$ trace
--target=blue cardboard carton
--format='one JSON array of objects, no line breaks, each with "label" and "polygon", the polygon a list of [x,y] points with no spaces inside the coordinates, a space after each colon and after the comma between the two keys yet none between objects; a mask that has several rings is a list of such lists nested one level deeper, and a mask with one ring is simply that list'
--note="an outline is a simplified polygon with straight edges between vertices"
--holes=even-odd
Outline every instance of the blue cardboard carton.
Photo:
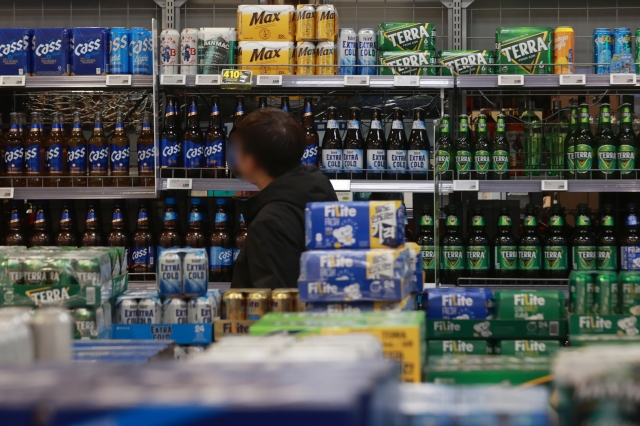
[{"label": "blue cardboard carton", "polygon": [[456,288],[439,288],[437,289],[429,289],[426,293],[426,301],[427,317],[431,319],[486,319],[492,317],[492,311],[493,303],[491,290],[483,288],[470,288],[466,289]]},{"label": "blue cardboard carton", "polygon": [[27,75],[31,73],[31,55],[33,30],[25,28],[5,28],[0,30],[0,75]]},{"label": "blue cardboard carton", "polygon": [[326,302],[306,303],[306,312],[323,313],[354,313],[369,312],[392,311],[415,311],[417,306],[417,300],[415,295],[410,295],[399,301],[368,301],[346,302]]},{"label": "blue cardboard carton", "polygon": [[101,27],[81,27],[72,29],[71,50],[71,75],[102,75],[106,74],[108,62],[109,38],[109,32],[107,28]]},{"label": "blue cardboard carton", "polygon": [[70,71],[69,55],[70,49],[71,31],[66,28],[34,28],[32,57],[33,75],[69,75]]}]

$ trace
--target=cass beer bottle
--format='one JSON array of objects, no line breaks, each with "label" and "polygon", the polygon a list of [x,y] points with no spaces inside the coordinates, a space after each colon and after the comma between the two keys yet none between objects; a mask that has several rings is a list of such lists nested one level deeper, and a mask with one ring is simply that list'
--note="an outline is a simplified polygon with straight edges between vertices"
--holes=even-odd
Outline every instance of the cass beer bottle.
[{"label": "cass beer bottle", "polygon": [[34,231],[29,240],[30,247],[35,247],[52,246],[52,239],[47,221],[47,215],[45,211],[45,201],[38,201],[36,204],[36,212],[34,224]]},{"label": "cass beer bottle", "polygon": [[265,97],[259,97],[258,105],[258,109],[264,109],[268,108],[267,98]]},{"label": "cass beer bottle", "polygon": [[407,148],[408,144],[404,128],[402,108],[396,107],[393,110],[392,127],[388,138],[387,149],[387,166],[388,170],[386,178],[392,180],[406,180],[410,177],[407,173]]},{"label": "cass beer bottle", "polygon": [[408,156],[408,160],[407,164],[413,180],[426,180],[429,166],[429,156],[430,144],[424,121],[424,112],[422,108],[415,108],[414,113],[412,131],[409,138]]},{"label": "cass beer bottle", "polygon": [[578,216],[576,219],[576,228],[571,242],[572,248],[572,270],[596,270],[597,264],[596,260],[597,254],[596,242],[594,237],[591,232],[591,221],[589,215],[584,207],[579,206],[578,211]]},{"label": "cass beer bottle", "polygon": [[547,172],[549,176],[564,176],[565,162],[565,142],[569,129],[568,121],[565,113],[561,111],[560,101],[555,98],[552,102],[552,115],[550,119],[545,122],[545,139],[548,152],[548,168],[551,170]]},{"label": "cass beer bottle", "polygon": [[497,118],[495,138],[491,146],[491,176],[493,180],[510,180],[509,169],[510,149],[506,134],[506,116],[502,113],[500,113]]},{"label": "cass beer bottle", "polygon": [[87,141],[82,131],[81,113],[77,111],[73,113],[73,121],[72,134],[68,141],[68,145],[67,158],[69,173],[71,177],[71,186],[86,187],[87,185],[87,180],[85,177],[87,174]]},{"label": "cass beer bottle", "polygon": [[367,162],[366,166],[367,172],[367,179],[381,179],[386,169],[386,141],[382,121],[382,112],[380,108],[372,108],[372,112],[370,128],[366,141],[366,154]]},{"label": "cass beer bottle", "polygon": [[477,128],[477,139],[475,143],[475,147],[473,156],[474,160],[474,174],[475,178],[482,180],[488,179],[491,168],[491,155],[490,151],[491,149],[490,142],[487,131],[487,116],[481,113],[478,117]]},{"label": "cass beer bottle", "polygon": [[425,278],[427,283],[435,283],[435,269],[436,265],[435,252],[434,223],[433,224],[432,205],[424,204],[422,214],[420,221],[420,232],[416,241],[421,250],[421,263]]},{"label": "cass beer bottle", "polygon": [[87,209],[85,225],[85,229],[81,237],[80,245],[83,247],[99,247],[105,245],[105,239],[102,230],[102,224],[100,218],[99,210],[95,207],[99,205],[97,201],[89,201],[87,205]]},{"label": "cass beer bottle", "polygon": [[364,142],[362,133],[360,129],[361,125],[360,118],[360,109],[356,107],[351,107],[349,113],[349,118],[347,122],[347,131],[344,138],[343,161],[343,169],[346,173],[348,179],[364,179]]},{"label": "cass beer bottle", "polygon": [[456,140],[455,153],[455,165],[457,174],[455,179],[460,180],[467,180],[471,178],[471,169],[473,162],[472,154],[471,152],[473,148],[473,141],[470,136],[469,127],[469,120],[467,115],[464,114],[459,117],[459,134]]},{"label": "cass beer bottle", "polygon": [[578,104],[572,103],[570,107],[570,119],[569,132],[565,139],[565,150],[566,154],[565,159],[565,167],[566,169],[565,176],[569,178],[575,178],[576,174],[575,149],[578,136],[580,132],[580,116]]},{"label": "cass beer bottle", "polygon": [[19,125],[19,115],[15,112],[10,113],[10,130],[5,139],[5,150],[4,161],[6,169],[6,175],[12,178],[10,186],[17,187],[25,187],[25,179],[21,177],[24,172],[24,153],[23,140],[20,134]]},{"label": "cass beer bottle", "polygon": [[640,270],[640,264],[636,260],[640,258],[640,237],[638,233],[638,220],[636,212],[636,205],[632,203],[627,205],[629,212],[625,224],[625,231],[620,240],[621,252],[621,270]]},{"label": "cass beer bottle", "polygon": [[236,131],[237,127],[244,118],[244,96],[238,95],[236,98],[236,105],[235,109],[233,127],[229,133],[229,137]]},{"label": "cass beer bottle", "polygon": [[233,244],[228,229],[228,216],[225,208],[226,200],[222,199],[217,199],[216,204],[215,221],[214,228],[210,236],[210,254],[209,258],[210,264],[210,268],[209,277],[211,282],[227,282],[231,280],[233,256]]},{"label": "cass beer bottle", "polygon": [[539,176],[542,162],[542,145],[543,141],[542,130],[542,124],[540,119],[535,112],[535,103],[532,101],[525,101],[525,110],[521,118],[524,124],[524,149],[525,171],[525,176]]},{"label": "cass beer bottle", "polygon": [[124,208],[123,202],[120,200],[115,200],[114,204],[114,208],[112,216],[112,223],[111,230],[107,236],[107,246],[114,247],[124,247],[125,253],[125,258],[127,262],[127,269],[129,270],[131,266],[130,236],[126,224]]},{"label": "cass beer bottle", "polygon": [[621,106],[621,122],[618,137],[619,144],[617,153],[618,167],[620,170],[620,179],[636,179],[635,164],[635,153],[638,148],[638,138],[635,133],[633,127],[633,116],[631,104],[626,103]]},{"label": "cass beer bottle", "polygon": [[25,170],[27,177],[27,185],[31,187],[40,187],[43,183],[42,177],[44,173],[44,161],[45,157],[44,140],[41,129],[41,124],[42,116],[38,113],[31,113],[32,120],[28,135],[24,143]]},{"label": "cass beer bottle", "polygon": [[618,144],[617,136],[613,132],[611,126],[611,113],[609,104],[601,104],[600,111],[599,130],[595,138],[597,146],[597,157],[598,169],[594,174],[594,178],[599,179],[614,179],[618,178],[617,154]]},{"label": "cass beer bottle", "polygon": [[130,168],[130,141],[124,126],[124,114],[120,109],[116,113],[116,121],[114,134],[111,139],[109,146],[110,160],[110,166],[111,176],[116,178],[111,179],[112,186],[124,187],[131,186],[131,179],[118,177],[121,176],[129,176]]},{"label": "cass beer bottle", "polygon": [[165,209],[163,217],[163,229],[158,239],[157,259],[159,260],[163,251],[167,249],[180,248],[182,247],[182,239],[179,233],[179,229],[178,216],[176,208],[176,200],[173,198],[167,198],[165,201]]},{"label": "cass beer bottle", "polygon": [[76,226],[72,211],[72,203],[66,200],[62,205],[62,209],[60,218],[59,231],[55,238],[55,245],[61,247],[70,247],[77,246],[78,240],[76,230]]},{"label": "cass beer bottle", "polygon": [[24,140],[26,137],[26,113],[18,113],[18,125],[19,133],[20,137]]},{"label": "cass beer bottle", "polygon": [[45,163],[45,173],[48,179],[45,179],[45,186],[53,187],[66,186],[70,186],[70,179],[62,177],[67,174],[67,141],[64,134],[64,114],[60,113],[54,113],[51,132],[45,143],[46,162]]},{"label": "cass beer bottle", "polygon": [[470,277],[483,278],[489,277],[491,264],[490,257],[491,250],[490,247],[490,242],[485,230],[485,221],[481,207],[476,205],[471,222],[471,229],[466,248],[466,267]]},{"label": "cass beer bottle", "polygon": [[494,266],[496,278],[515,278],[517,274],[518,262],[518,249],[516,241],[511,232],[512,221],[507,206],[503,204],[500,208],[500,216],[498,220],[498,231],[494,239]]},{"label": "cass beer bottle", "polygon": [[139,178],[137,183],[141,186],[155,186],[155,157],[154,136],[152,123],[153,117],[152,113],[148,111],[144,111],[142,119],[142,130],[137,140],[138,174]]},{"label": "cass beer bottle", "polygon": [[[290,103],[289,98],[288,96],[284,96],[281,98],[281,102],[280,109],[286,112],[290,112],[291,108],[290,107]],[[305,106],[306,104],[306,97],[305,99]]]},{"label": "cass beer bottle", "polygon": [[435,161],[436,165],[436,171],[439,176],[440,180],[453,180],[453,170],[455,162],[455,149],[450,134],[450,118],[448,114],[444,114],[440,121],[440,137],[436,144],[436,157]]},{"label": "cass beer bottle", "polygon": [[6,233],[4,245],[9,246],[27,246],[27,240],[24,234],[22,216],[19,201],[12,199],[8,225],[8,232]]},{"label": "cass beer bottle", "polygon": [[185,235],[185,245],[189,248],[204,248],[206,245],[206,237],[203,231],[204,225],[204,216],[201,207],[201,198],[191,198],[191,209],[188,221],[187,233]]},{"label": "cass beer bottle", "polygon": [[593,154],[595,141],[590,129],[590,125],[589,104],[583,103],[580,107],[580,129],[575,144],[575,172],[578,179],[590,179],[591,170],[593,166]]},{"label": "cass beer bottle", "polygon": [[139,208],[136,228],[132,238],[131,248],[132,268],[132,272],[137,273],[153,273],[155,270],[155,247],[153,235],[149,230],[150,225],[149,221],[148,206],[146,201],[141,201]]},{"label": "cass beer bottle", "polygon": [[238,229],[235,236],[233,254],[233,263],[235,263],[246,239],[247,235],[247,227],[246,222],[242,214],[240,214],[238,224]]},{"label": "cass beer bottle", "polygon": [[89,161],[88,165],[90,180],[89,178],[89,187],[101,187],[105,185],[106,176],[108,175],[108,166],[109,152],[108,141],[104,133],[101,112],[96,112],[94,116],[94,124],[93,133],[88,142],[88,155]]},{"label": "cass beer bottle", "polygon": [[321,166],[322,172],[334,178],[343,176],[341,175],[343,167],[343,145],[339,130],[337,109],[334,107],[327,108],[328,116],[326,128],[322,143],[321,158]]},{"label": "cass beer bottle", "polygon": [[302,160],[302,164],[307,167],[314,166],[315,168],[318,164],[319,137],[315,127],[315,123],[312,102],[311,98],[308,97],[304,99],[303,125],[305,132],[306,145]]},{"label": "cass beer bottle", "polygon": [[[167,102],[160,144],[160,168],[175,168],[181,166],[181,154],[182,152],[180,140],[180,128],[178,124],[178,106],[176,97],[172,96],[167,96]],[[172,177],[171,171],[166,171],[161,175],[164,177]]]},{"label": "cass beer bottle", "polygon": [[210,116],[210,123],[205,136],[205,165],[206,169],[204,173],[205,177],[210,178],[223,177],[227,177],[226,166],[226,136],[221,121],[220,109],[219,104],[220,104],[219,97],[213,96],[211,102],[212,104]]},{"label": "cass beer bottle", "polygon": [[462,277],[465,271],[465,248],[463,239],[461,235],[460,226],[460,222],[457,213],[457,206],[454,204],[449,204],[446,209],[447,216],[446,218],[445,233],[442,239],[441,271],[442,283],[451,284],[457,284],[458,278]]},{"label": "cass beer bottle", "polygon": [[616,232],[613,214],[613,206],[610,204],[605,204],[603,210],[600,222],[601,230],[597,238],[596,244],[597,250],[596,248],[597,269],[602,270],[617,271],[619,267],[618,260],[618,240]]},{"label": "cass beer bottle", "polygon": [[528,204],[525,208],[525,214],[523,226],[524,230],[518,244],[518,267],[521,278],[540,278],[542,274],[542,242],[537,229],[538,225],[536,211],[534,205]]},{"label": "cass beer bottle", "polygon": [[551,210],[551,216],[549,222],[549,228],[543,249],[544,253],[544,262],[543,267],[545,277],[553,279],[566,279],[569,271],[569,246],[565,231],[564,219],[562,214],[562,210],[558,204],[554,204]]},{"label": "cass beer bottle", "polygon": [[182,163],[184,168],[187,169],[187,178],[193,178],[200,177],[200,169],[204,167],[204,147],[203,136],[200,127],[198,118],[197,99],[195,96],[190,96],[188,102],[189,107],[188,110],[187,125],[183,135],[183,158]]}]

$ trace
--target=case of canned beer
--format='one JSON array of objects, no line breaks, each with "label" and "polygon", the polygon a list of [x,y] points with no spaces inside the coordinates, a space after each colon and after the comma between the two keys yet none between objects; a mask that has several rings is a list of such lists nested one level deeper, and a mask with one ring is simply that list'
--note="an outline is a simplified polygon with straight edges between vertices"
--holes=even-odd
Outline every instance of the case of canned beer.
[{"label": "case of canned beer", "polygon": [[495,56],[493,51],[487,50],[448,50],[444,51],[439,51],[437,62],[445,68],[441,68],[441,75],[445,76],[494,74],[494,70]]},{"label": "case of canned beer", "polygon": [[557,320],[566,318],[566,313],[564,293],[560,290],[532,290],[528,291],[510,290],[499,290],[494,292],[496,308],[496,319],[517,319],[540,320]]},{"label": "case of canned beer", "polygon": [[89,27],[87,28],[76,28],[72,29],[71,47],[71,75],[103,75],[107,73],[107,68],[109,61],[109,29],[102,27]]},{"label": "case of canned beer", "polygon": [[236,42],[237,36],[235,28],[200,28],[200,33],[198,41],[198,74],[219,74],[222,68],[227,68],[214,65],[227,65],[236,63]]},{"label": "case of canned beer", "polygon": [[88,339],[110,339],[112,335],[112,310],[110,301],[105,301],[102,305],[94,307],[78,307],[71,310],[71,314],[74,322],[74,338],[83,340]]},{"label": "case of canned beer", "polygon": [[435,24],[427,23],[381,23],[378,28],[378,49],[382,51],[416,51],[436,50],[436,29]]},{"label": "case of canned beer", "polygon": [[438,74],[438,69],[436,66],[436,51],[406,52],[385,52],[381,51],[379,54],[378,63],[383,66],[379,70],[379,75],[409,75],[434,76]]},{"label": "case of canned beer", "polygon": [[253,73],[279,75],[293,75],[294,66],[294,42],[267,42],[239,41],[238,58],[239,69],[253,71]]},{"label": "case of canned beer", "polygon": [[[640,297],[634,301],[635,290],[630,279],[621,273],[619,282],[617,273],[613,271],[589,271],[575,270],[570,273],[569,284],[569,312],[576,314],[594,314],[609,315],[622,313],[633,314],[630,310],[635,304],[640,304]],[[625,291],[621,291],[621,283],[627,283]],[[638,307],[636,316],[640,314],[640,307]],[[626,309],[622,307],[624,302]],[[640,295],[640,285],[638,289]]]},{"label": "case of canned beer", "polygon": [[324,303],[320,302],[306,303],[306,312],[337,314],[335,313],[355,314],[365,312],[398,311],[415,311],[417,308],[417,300],[415,295],[410,295],[399,301],[384,302],[382,301],[369,301],[347,302],[332,302]]},{"label": "case of canned beer", "polygon": [[295,10],[294,6],[288,5],[239,5],[237,13],[237,22],[238,40],[243,41],[289,41],[293,42],[295,38],[295,21],[294,23]]},{"label": "case of canned beer", "polygon": [[26,28],[2,28],[0,31],[0,75],[28,75],[32,73],[31,66],[32,46],[33,30]]},{"label": "case of canned beer", "polygon": [[162,252],[158,261],[158,292],[161,297],[165,298],[198,297],[205,296],[207,291],[209,266],[208,257],[205,249],[184,248],[186,249],[169,249]]},{"label": "case of canned beer", "polygon": [[64,28],[34,28],[32,59],[33,75],[69,75],[70,70],[69,57],[71,34],[71,30]]},{"label": "case of canned beer", "polygon": [[554,74],[550,64],[553,64],[553,28],[549,27],[501,27],[496,30],[496,63],[501,65],[499,69],[501,74]]}]

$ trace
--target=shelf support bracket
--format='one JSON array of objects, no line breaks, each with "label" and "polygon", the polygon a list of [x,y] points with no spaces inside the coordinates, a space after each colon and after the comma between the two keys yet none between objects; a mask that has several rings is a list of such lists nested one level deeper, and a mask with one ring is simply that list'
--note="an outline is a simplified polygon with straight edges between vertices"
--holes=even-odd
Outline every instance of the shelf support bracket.
[{"label": "shelf support bracket", "polygon": [[179,25],[180,21],[180,7],[188,0],[154,0],[157,5],[162,9],[162,29],[175,29],[180,31]]},{"label": "shelf support bracket", "polygon": [[453,50],[463,50],[467,49],[467,8],[472,4],[474,0],[441,0],[441,2],[448,10],[448,49]]}]

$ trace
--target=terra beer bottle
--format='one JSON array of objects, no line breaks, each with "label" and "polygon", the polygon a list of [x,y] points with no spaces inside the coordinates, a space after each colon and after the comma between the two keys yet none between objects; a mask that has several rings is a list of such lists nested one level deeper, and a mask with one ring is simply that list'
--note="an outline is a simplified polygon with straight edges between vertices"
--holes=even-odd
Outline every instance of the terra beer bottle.
[{"label": "terra beer bottle", "polygon": [[347,122],[347,131],[345,135],[343,147],[343,169],[347,174],[347,178],[354,179],[362,179],[365,177],[363,169],[364,169],[364,142],[361,130],[360,113],[360,109],[356,107],[351,107],[349,113],[349,118]]},{"label": "terra beer bottle", "polygon": [[366,166],[368,179],[380,179],[386,171],[386,139],[382,122],[382,110],[379,108],[372,108],[372,112],[370,129],[366,141]]}]

